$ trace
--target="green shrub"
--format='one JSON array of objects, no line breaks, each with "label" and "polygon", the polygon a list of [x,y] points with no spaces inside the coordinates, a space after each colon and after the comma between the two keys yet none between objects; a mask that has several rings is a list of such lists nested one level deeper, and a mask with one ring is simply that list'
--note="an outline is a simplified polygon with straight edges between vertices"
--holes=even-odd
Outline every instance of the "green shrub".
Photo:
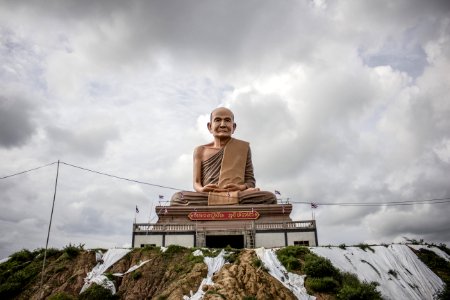
[{"label": "green shrub", "polygon": [[291,256],[281,256],[279,260],[285,267],[289,272],[293,270],[300,270],[301,268],[301,264],[299,260],[299,259],[296,258]]},{"label": "green shrub", "polygon": [[167,249],[163,254],[164,257],[170,257],[177,253],[181,253],[182,251],[186,249],[185,247],[177,245],[169,245]]},{"label": "green shrub", "polygon": [[307,247],[301,246],[288,246],[281,249],[276,252],[278,259],[282,264],[288,271],[296,270],[300,270],[301,269],[301,265],[300,258],[303,258],[306,254],[310,253],[309,249]]},{"label": "green shrub", "polygon": [[182,272],[184,269],[184,265],[182,264],[175,264],[173,268],[174,271],[178,273]]},{"label": "green shrub", "polygon": [[103,275],[108,278],[108,280],[113,281],[117,278],[112,274],[114,273],[109,272],[105,272]]},{"label": "green shrub", "polygon": [[0,285],[0,299],[12,299],[15,295],[21,291],[22,287],[23,286],[19,283],[17,282],[7,282]]},{"label": "green shrub", "polygon": [[450,262],[447,261],[433,252],[427,249],[420,249],[417,253],[417,255],[421,261],[427,265],[430,269],[442,279],[445,284],[445,288],[441,292],[436,295],[436,298],[442,300],[446,299],[450,299]]},{"label": "green shrub", "polygon": [[437,247],[441,250],[448,254],[449,256],[450,254],[450,250],[445,243],[440,243]]},{"label": "green shrub", "polygon": [[323,292],[332,293],[338,290],[339,286],[339,282],[334,279],[334,278],[330,277],[316,278],[308,277],[305,283],[307,287],[315,292]]},{"label": "green shrub", "polygon": [[72,259],[78,256],[81,250],[83,250],[84,245],[74,246],[76,245],[69,244],[69,245],[63,248],[64,255],[65,253],[67,257],[67,258]]},{"label": "green shrub", "polygon": [[142,272],[138,270],[136,270],[132,272],[131,276],[133,280],[137,280],[142,277]]},{"label": "green shrub", "polygon": [[337,294],[337,299],[348,300],[361,300],[365,299],[370,300],[381,300],[382,298],[380,292],[376,290],[376,283],[370,283],[364,282],[357,285],[352,285],[344,284]]},{"label": "green shrub", "polygon": [[345,272],[341,274],[341,281],[342,285],[345,285],[356,286],[360,284],[360,282],[356,275],[352,273],[346,272]]},{"label": "green shrub", "polygon": [[268,270],[265,266],[262,260],[261,260],[257,257],[256,257],[252,260],[252,264],[255,268],[259,268],[267,272]]},{"label": "green shrub", "polygon": [[12,254],[10,259],[11,261],[24,262],[31,261],[34,257],[32,253],[28,250],[27,249],[23,249],[23,250],[17,252],[13,254]]},{"label": "green shrub", "polygon": [[372,248],[371,247],[371,246],[367,244],[362,243],[357,245],[356,246],[360,248],[364,251],[368,250],[367,249],[373,252],[374,254],[375,252],[376,251]]},{"label": "green shrub", "polygon": [[450,299],[450,291],[449,284],[446,284],[444,289],[439,292],[436,296],[436,299],[441,300],[446,300]]},{"label": "green shrub", "polygon": [[238,257],[238,253],[232,252],[230,252],[225,255],[224,254],[224,258],[227,262],[232,263],[236,262],[236,261]]},{"label": "green shrub", "polygon": [[114,300],[119,298],[115,295],[112,295],[111,291],[108,289],[96,284],[92,284],[89,288],[79,295],[79,300]]},{"label": "green shrub", "polygon": [[298,258],[302,257],[307,254],[311,252],[310,251],[307,247],[303,246],[289,246],[282,248],[277,251],[277,255],[293,256]]},{"label": "green shrub", "polygon": [[[48,258],[59,255],[61,254],[61,250],[54,248],[49,248],[47,249],[46,258]],[[42,255],[44,255],[44,253],[45,249],[42,249]]]},{"label": "green shrub", "polygon": [[308,276],[319,278],[326,277],[332,277],[339,280],[339,272],[332,264],[330,260],[313,254],[307,254],[305,257],[305,262],[303,270]]},{"label": "green shrub", "polygon": [[14,253],[8,261],[0,265],[0,299],[9,299],[21,292],[22,288],[35,278],[39,272],[41,266],[39,261],[34,259],[36,253],[32,253],[28,250],[24,249],[15,253]]},{"label": "green shrub", "polygon": [[194,256],[193,253],[190,253],[188,257],[188,261],[193,262],[194,264],[198,263],[202,263],[204,261],[204,257],[200,255],[201,256]]}]

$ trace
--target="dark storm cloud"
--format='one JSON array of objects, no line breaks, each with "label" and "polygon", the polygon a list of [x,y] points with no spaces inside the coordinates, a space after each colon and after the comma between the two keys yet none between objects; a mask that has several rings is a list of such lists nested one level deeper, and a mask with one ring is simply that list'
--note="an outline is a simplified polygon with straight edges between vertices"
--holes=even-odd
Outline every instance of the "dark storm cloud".
[{"label": "dark storm cloud", "polygon": [[[67,37],[74,45],[76,51],[83,51],[100,65],[108,63],[119,64],[139,61],[143,58],[157,59],[161,55],[165,56],[181,65],[188,63],[204,67],[219,68],[228,68],[232,65],[245,64],[253,69],[270,68],[277,68],[288,58],[306,59],[314,48],[316,36],[323,31],[323,25],[307,12],[309,6],[308,2],[294,1],[290,2],[232,1],[132,1],[124,5],[120,2],[106,1],[87,2],[81,1],[49,1],[47,5],[37,5],[32,10],[49,18],[47,27],[57,20],[65,22],[75,32],[81,29],[89,34],[81,40],[75,40],[76,36]],[[31,9],[28,3],[11,3],[10,8],[13,13],[22,13]],[[314,24],[308,27],[299,25],[298,19]]]},{"label": "dark storm cloud", "polygon": [[24,145],[32,136],[36,130],[35,125],[32,119],[33,112],[35,109],[34,105],[22,95],[18,92],[5,94],[5,89],[0,95],[0,147],[10,148]]}]

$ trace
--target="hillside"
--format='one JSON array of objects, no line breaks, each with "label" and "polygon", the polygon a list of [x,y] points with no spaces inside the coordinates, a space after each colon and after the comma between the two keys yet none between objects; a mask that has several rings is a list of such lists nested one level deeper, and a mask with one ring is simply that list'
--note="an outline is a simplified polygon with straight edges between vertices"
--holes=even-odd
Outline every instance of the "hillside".
[{"label": "hillside", "polygon": [[[287,247],[276,251],[269,249],[227,249],[223,250],[201,249],[188,249],[176,246],[166,248],[150,247],[135,249],[84,250],[82,246],[70,245],[61,250],[49,249],[41,288],[43,249],[33,251],[21,250],[0,264],[0,299],[190,299],[350,299],[357,296],[361,299],[400,299],[407,295],[409,299],[429,299],[444,289],[444,282],[449,283],[450,272],[448,254],[435,247],[397,245],[370,247]],[[442,279],[436,276],[419,258],[426,262]],[[445,299],[447,294],[442,294],[440,299]],[[358,278],[350,274],[346,272],[358,274]]]}]

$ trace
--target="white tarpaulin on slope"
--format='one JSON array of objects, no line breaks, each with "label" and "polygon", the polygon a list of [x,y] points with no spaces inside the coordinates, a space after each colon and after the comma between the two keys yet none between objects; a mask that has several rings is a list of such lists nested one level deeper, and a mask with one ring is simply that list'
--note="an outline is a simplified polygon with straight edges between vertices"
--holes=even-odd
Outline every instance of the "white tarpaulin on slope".
[{"label": "white tarpaulin on slope", "polygon": [[304,281],[305,275],[300,275],[293,273],[288,272],[280,262],[277,257],[273,249],[257,248],[255,251],[259,259],[264,263],[265,267],[269,269],[269,274],[271,275],[279,281],[295,295],[298,299],[303,300],[312,300],[316,299],[316,297],[309,295],[306,290],[304,286]]},{"label": "white tarpaulin on slope", "polygon": [[[358,247],[347,247],[346,249],[321,247],[311,247],[310,250],[318,255],[328,258],[332,263],[336,267],[343,271],[356,274],[360,280],[370,282],[374,281],[380,284],[377,288],[386,299],[415,299],[419,300],[426,299],[432,299],[435,294],[443,288],[444,284],[440,278],[436,275],[423,263],[418,258],[411,249],[404,245],[391,245],[387,247],[383,246],[376,246],[370,247],[376,251],[373,252],[368,249],[365,251]],[[394,270],[396,275],[392,274]]]},{"label": "white tarpaulin on slope", "polygon": [[407,246],[416,250],[425,249],[434,252],[434,253],[447,261],[450,261],[450,255],[438,248],[434,246],[422,245],[416,245],[408,244]]},{"label": "white tarpaulin on slope", "polygon": [[222,248],[222,251],[215,257],[204,257],[204,263],[207,265],[208,269],[207,277],[203,279],[196,293],[194,294],[193,295],[191,290],[191,296],[183,296],[183,300],[198,300],[202,299],[205,293],[202,289],[204,285],[212,285],[213,283],[212,278],[214,274],[215,273],[220,270],[225,263],[224,254],[225,256],[225,252]]},{"label": "white tarpaulin on slope", "polygon": [[138,265],[135,265],[131,267],[124,273],[114,273],[111,275],[118,277],[122,277],[127,274],[136,270],[142,266],[143,265],[150,261],[151,260],[141,261]]},{"label": "white tarpaulin on slope", "polygon": [[106,270],[118,261],[129,252],[132,250],[130,249],[109,249],[102,257],[102,262],[98,263],[87,275],[85,279],[85,283],[81,289],[80,294],[86,290],[93,283],[101,285],[111,290],[112,294],[115,294],[116,291],[113,283],[105,276],[103,274]]}]

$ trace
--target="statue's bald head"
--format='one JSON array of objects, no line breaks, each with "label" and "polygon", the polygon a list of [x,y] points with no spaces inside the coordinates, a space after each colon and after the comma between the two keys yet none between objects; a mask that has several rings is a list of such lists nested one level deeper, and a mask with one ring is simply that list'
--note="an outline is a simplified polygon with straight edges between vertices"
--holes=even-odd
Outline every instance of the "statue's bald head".
[{"label": "statue's bald head", "polygon": [[213,134],[215,138],[226,138],[230,137],[234,132],[236,128],[236,124],[234,122],[234,116],[233,112],[229,109],[224,107],[220,107],[215,109],[211,113],[210,117],[210,121],[207,125],[209,131]]},{"label": "statue's bald head", "polygon": [[210,117],[210,122],[212,121],[213,117],[213,116],[215,113],[219,113],[220,111],[220,113],[225,112],[231,115],[233,123],[234,121],[234,116],[233,112],[229,109],[224,107],[220,107],[215,109],[211,112]]}]

